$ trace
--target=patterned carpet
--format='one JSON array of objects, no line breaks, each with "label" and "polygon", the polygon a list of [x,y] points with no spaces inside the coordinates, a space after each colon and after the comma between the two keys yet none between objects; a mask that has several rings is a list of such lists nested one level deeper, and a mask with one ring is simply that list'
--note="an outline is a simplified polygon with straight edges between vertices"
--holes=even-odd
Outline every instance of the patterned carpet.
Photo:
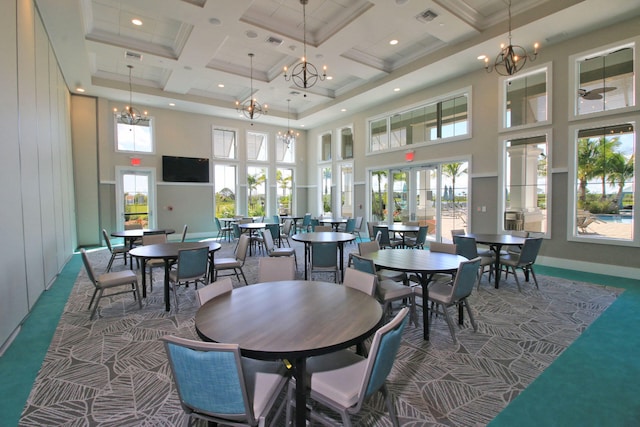
[{"label": "patterned carpet", "polygon": [[[622,290],[543,276],[539,276],[540,291],[531,284],[524,284],[522,293],[518,292],[513,277],[501,283],[500,289],[495,289],[484,280],[479,291],[474,291],[471,301],[479,327],[476,334],[467,323],[457,333],[458,343],[454,345],[443,317],[433,319],[429,343],[422,339],[421,327],[408,326],[388,383],[395,398],[401,426],[484,426],[525,388],[613,302]],[[182,425],[185,419],[171,378],[166,356],[158,338],[168,334],[197,339],[193,318],[197,309],[193,288],[181,288],[179,312],[164,312],[161,272],[155,278],[156,285],[139,310],[129,294],[102,300],[97,320],[90,321],[87,306],[93,290],[83,269],[78,277],[20,421],[20,426],[167,426]],[[369,402],[354,424],[364,426],[386,426],[391,424],[383,411],[383,402],[377,397]],[[103,271],[108,261],[108,251],[100,250],[89,254],[96,271]],[[247,258],[245,270],[249,283],[255,283],[258,256]],[[233,251],[233,245],[227,243],[215,256],[230,256]],[[302,245],[294,243],[300,264],[303,258]],[[355,245],[346,245],[346,253],[356,249]],[[119,261],[114,269],[126,268]]]}]

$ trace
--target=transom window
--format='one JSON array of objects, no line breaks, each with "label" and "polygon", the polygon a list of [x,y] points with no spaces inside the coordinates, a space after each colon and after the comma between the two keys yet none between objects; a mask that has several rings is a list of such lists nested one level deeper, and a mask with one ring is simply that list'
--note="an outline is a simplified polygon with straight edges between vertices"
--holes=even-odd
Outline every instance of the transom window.
[{"label": "transom window", "polygon": [[115,117],[116,131],[116,151],[146,153],[154,153],[154,147],[153,117],[146,121],[140,121],[139,123],[131,125],[124,122],[116,115]]},{"label": "transom window", "polygon": [[548,74],[547,66],[527,74],[502,79],[502,105],[503,117],[502,128],[509,128],[534,125],[548,122],[549,113]]},{"label": "transom window", "polygon": [[213,154],[215,158],[226,159],[237,159],[236,148],[236,131],[227,129],[215,128],[214,126],[213,131]]},{"label": "transom window", "polygon": [[330,132],[324,134],[320,136],[321,141],[320,145],[321,153],[321,161],[330,161],[332,158],[331,151],[332,153],[332,136]]},{"label": "transom window", "polygon": [[386,117],[369,120],[369,152],[375,152],[396,149],[407,145],[431,143],[469,135],[470,124],[469,97],[468,91],[446,97],[406,111],[394,113]]},{"label": "transom window", "polygon": [[247,160],[252,161],[268,161],[267,146],[268,135],[263,133],[247,132]]}]

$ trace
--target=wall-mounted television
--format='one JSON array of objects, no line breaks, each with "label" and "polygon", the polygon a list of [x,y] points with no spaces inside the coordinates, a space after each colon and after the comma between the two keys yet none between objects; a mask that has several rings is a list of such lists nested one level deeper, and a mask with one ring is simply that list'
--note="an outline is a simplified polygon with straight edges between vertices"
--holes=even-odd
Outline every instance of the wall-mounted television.
[{"label": "wall-mounted television", "polygon": [[162,171],[163,181],[168,182],[188,182],[209,183],[209,158],[197,158],[170,156],[162,156]]}]

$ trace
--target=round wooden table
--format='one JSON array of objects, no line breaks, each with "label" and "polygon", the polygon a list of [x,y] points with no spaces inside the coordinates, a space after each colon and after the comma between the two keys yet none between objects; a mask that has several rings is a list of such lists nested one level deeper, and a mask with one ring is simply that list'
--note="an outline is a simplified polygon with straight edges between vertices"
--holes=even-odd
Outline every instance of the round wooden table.
[{"label": "round wooden table", "polygon": [[177,260],[180,249],[191,249],[209,246],[209,278],[213,277],[213,253],[221,248],[221,244],[212,241],[206,242],[172,242],[135,247],[129,251],[130,255],[141,259],[142,281],[142,285],[143,297],[146,297],[146,283],[145,264],[148,259],[163,259],[165,267],[164,284],[164,298],[166,311],[170,311],[169,279],[170,261]]},{"label": "round wooden table", "polygon": [[305,271],[304,278],[307,279],[308,272],[307,269],[307,263],[310,253],[309,249],[312,243],[330,243],[334,242],[338,243],[339,255],[339,264],[342,276],[344,278],[344,258],[343,254],[344,250],[344,243],[356,239],[355,235],[350,233],[334,232],[312,232],[306,233],[294,234],[291,238],[295,241],[303,242],[305,245]]},{"label": "round wooden table", "polygon": [[[379,327],[383,318],[383,312],[378,301],[365,293],[340,285],[325,282],[296,280],[264,283],[237,288],[230,292],[214,298],[198,309],[195,318],[196,331],[203,340],[238,344],[243,355],[252,358],[267,360],[287,359],[292,363],[297,384],[296,391],[296,408],[306,408],[306,391],[304,374],[308,357],[332,352],[361,343]],[[296,426],[305,426],[306,414],[304,410],[296,410]]]},{"label": "round wooden table", "polygon": [[406,246],[405,237],[407,233],[411,233],[416,234],[419,230],[419,226],[410,225],[402,224],[397,224],[395,223],[388,226],[388,230],[392,232],[401,234],[402,239],[402,243],[403,247]]},{"label": "round wooden table", "polygon": [[374,252],[363,255],[361,257],[372,260],[377,267],[387,269],[398,271],[415,273],[420,280],[423,292],[423,336],[425,340],[429,340],[429,331],[428,318],[426,306],[428,298],[428,284],[432,276],[436,273],[453,273],[457,271],[458,267],[461,262],[468,261],[465,257],[446,253],[432,252],[427,250],[405,249],[388,249]]},{"label": "round wooden table", "polygon": [[494,266],[495,282],[495,288],[499,288],[499,284],[501,276],[500,263],[500,253],[504,245],[513,245],[520,246],[524,244],[526,238],[522,237],[513,236],[509,234],[481,234],[469,233],[464,235],[466,237],[471,237],[475,239],[477,244],[478,243],[489,245],[490,249],[494,252],[495,258]]},{"label": "round wooden table", "polygon": [[123,238],[126,246],[132,247],[134,241],[143,237],[144,233],[150,233],[159,234],[164,232],[166,234],[171,234],[175,233],[175,229],[131,229],[129,230],[124,230],[112,232],[111,235],[113,237],[118,237]]},{"label": "round wooden table", "polygon": [[318,219],[319,223],[327,224],[331,224],[331,225],[337,233],[340,224],[346,224],[348,220],[343,218],[326,218],[324,219]]},{"label": "round wooden table", "polygon": [[[238,227],[242,230],[248,230],[249,232],[249,237],[251,238],[254,232],[258,230],[265,229],[267,225],[267,223],[261,222],[254,222],[252,223],[247,223],[239,224]],[[249,255],[252,256],[252,246],[250,243],[249,248]]]}]

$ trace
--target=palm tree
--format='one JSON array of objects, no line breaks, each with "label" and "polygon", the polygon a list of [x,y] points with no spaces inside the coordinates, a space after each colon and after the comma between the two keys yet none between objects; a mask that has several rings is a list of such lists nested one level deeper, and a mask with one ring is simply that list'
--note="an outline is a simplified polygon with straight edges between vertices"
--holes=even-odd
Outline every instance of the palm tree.
[{"label": "palm tree", "polygon": [[[379,210],[377,210],[377,215],[378,213],[379,218],[383,219],[384,203],[382,196],[382,186],[381,181],[383,176],[386,177],[388,172],[380,170],[378,171],[374,171],[373,170],[372,175],[377,177],[378,187],[378,200],[380,201]],[[373,207],[372,205],[372,210],[376,211],[375,206],[375,202]]]},{"label": "palm tree", "polygon": [[583,138],[578,140],[577,157],[577,173],[579,196],[579,201],[584,209],[584,207],[586,200],[586,188],[589,180],[597,176],[599,172],[598,157],[597,155],[598,151],[599,140],[591,138]]},{"label": "palm tree", "polygon": [[634,155],[632,155],[628,158],[626,158],[620,153],[616,153],[610,160],[609,165],[609,171],[607,178],[609,184],[618,186],[618,190],[616,199],[620,205],[621,202],[624,185],[634,177]]},{"label": "palm tree", "polygon": [[453,202],[455,208],[455,192],[456,178],[462,175],[467,173],[467,168],[461,169],[467,164],[460,162],[452,162],[454,163],[443,164],[442,169],[442,173],[446,176],[450,177],[452,181],[452,185],[450,191],[450,197]]},{"label": "palm tree", "polygon": [[[284,199],[286,196],[287,191],[292,181],[292,176],[291,174],[287,175],[289,176],[283,177],[283,172],[280,168],[276,172],[276,180],[282,190],[282,198]],[[290,206],[285,207],[289,213],[290,210]]]},{"label": "palm tree", "polygon": [[604,137],[599,139],[596,149],[597,158],[596,162],[598,175],[601,181],[602,189],[601,199],[606,200],[606,185],[607,175],[609,174],[612,167],[612,162],[617,162],[614,158],[616,154],[620,154],[616,150],[621,144],[618,137],[609,138]]},{"label": "palm tree", "polygon": [[252,200],[253,196],[252,197],[253,191],[257,190],[259,186],[263,184],[266,180],[264,173],[258,173],[254,175],[247,175],[247,186],[249,194],[249,204],[253,209],[254,201]]}]

